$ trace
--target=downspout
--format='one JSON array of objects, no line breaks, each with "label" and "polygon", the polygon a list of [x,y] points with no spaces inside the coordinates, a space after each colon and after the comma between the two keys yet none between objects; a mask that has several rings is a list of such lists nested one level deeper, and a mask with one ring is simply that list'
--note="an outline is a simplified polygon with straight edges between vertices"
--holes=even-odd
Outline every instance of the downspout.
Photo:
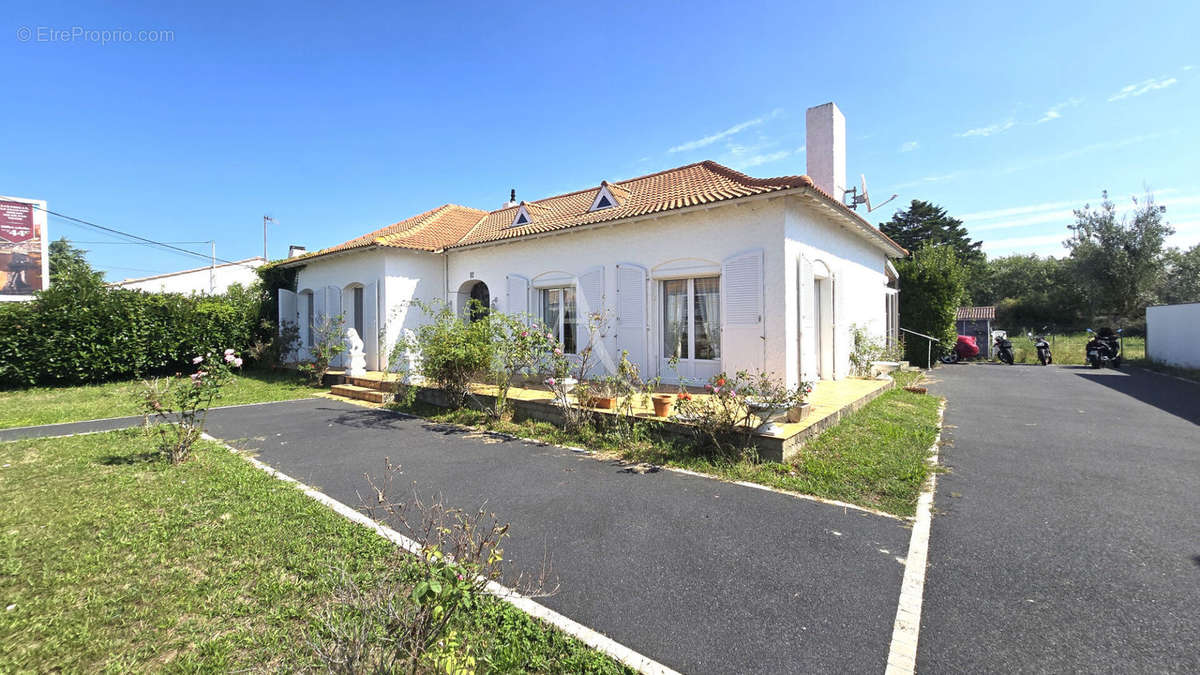
[{"label": "downspout", "polygon": [[448,253],[444,248],[442,252],[444,267],[443,271],[444,287],[443,301],[448,307],[449,303],[449,290],[448,267]]}]

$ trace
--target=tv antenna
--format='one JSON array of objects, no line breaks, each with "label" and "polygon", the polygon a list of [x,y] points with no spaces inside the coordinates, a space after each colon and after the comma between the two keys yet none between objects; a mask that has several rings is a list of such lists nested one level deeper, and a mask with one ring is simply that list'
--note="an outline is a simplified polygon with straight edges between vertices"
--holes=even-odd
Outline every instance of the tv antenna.
[{"label": "tv antenna", "polygon": [[856,210],[858,205],[862,204],[866,206],[868,214],[897,198],[899,194],[894,194],[882,203],[872,205],[868,191],[866,179],[864,174],[860,174],[861,184],[861,195],[858,188],[851,188],[844,191],[844,202],[846,206]]}]

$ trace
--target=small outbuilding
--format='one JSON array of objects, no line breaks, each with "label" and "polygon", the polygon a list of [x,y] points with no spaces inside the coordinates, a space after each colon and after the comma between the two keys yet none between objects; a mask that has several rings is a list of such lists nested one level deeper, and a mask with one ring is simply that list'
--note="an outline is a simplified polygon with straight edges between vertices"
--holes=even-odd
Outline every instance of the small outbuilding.
[{"label": "small outbuilding", "polygon": [[980,355],[985,358],[991,358],[991,341],[992,323],[995,318],[995,306],[984,306],[980,307],[961,307],[956,310],[956,328],[957,334],[975,337],[980,350]]}]

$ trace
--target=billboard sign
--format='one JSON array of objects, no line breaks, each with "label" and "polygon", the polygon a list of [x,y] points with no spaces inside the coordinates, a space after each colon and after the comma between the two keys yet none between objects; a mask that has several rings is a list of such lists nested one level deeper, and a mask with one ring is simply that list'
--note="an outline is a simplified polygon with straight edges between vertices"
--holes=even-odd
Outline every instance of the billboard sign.
[{"label": "billboard sign", "polygon": [[21,299],[13,296],[28,296],[37,291],[45,289],[46,264],[45,213],[35,210],[36,201],[17,201],[10,198],[0,198],[0,295],[12,299]]}]

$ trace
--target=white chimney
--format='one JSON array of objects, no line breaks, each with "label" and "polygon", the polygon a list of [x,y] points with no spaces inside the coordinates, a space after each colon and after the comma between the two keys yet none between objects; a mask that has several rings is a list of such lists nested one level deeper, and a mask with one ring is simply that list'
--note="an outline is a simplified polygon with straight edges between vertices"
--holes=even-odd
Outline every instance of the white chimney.
[{"label": "white chimney", "polygon": [[807,174],[819,188],[828,193],[837,200],[842,201],[846,185],[845,118],[836,105],[832,102],[809,108],[806,112],[806,144]]},{"label": "white chimney", "polygon": [[295,245],[289,245],[288,258],[292,258],[304,255],[307,251],[305,246]]}]

